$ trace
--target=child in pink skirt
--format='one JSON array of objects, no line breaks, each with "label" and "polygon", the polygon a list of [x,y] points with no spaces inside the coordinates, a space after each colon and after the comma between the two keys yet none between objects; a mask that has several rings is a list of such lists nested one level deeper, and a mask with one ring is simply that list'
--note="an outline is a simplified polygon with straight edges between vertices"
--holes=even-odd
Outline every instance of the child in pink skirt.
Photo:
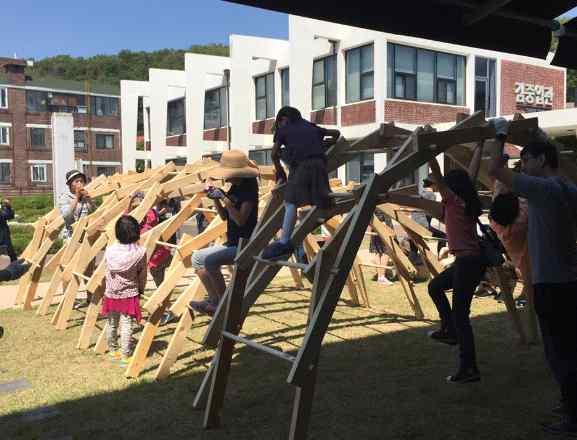
[{"label": "child in pink skirt", "polygon": [[[106,269],[106,288],[103,303],[102,314],[108,317],[108,336],[109,356],[114,360],[121,360],[123,364],[129,362],[132,349],[132,338],[134,323],[138,323],[141,319],[139,297],[144,291],[147,274],[146,250],[138,244],[140,236],[138,223],[133,217],[125,215],[119,218],[115,226],[115,231],[118,242],[107,248],[105,253]],[[122,354],[118,353],[118,333],[120,329],[120,343]]]}]

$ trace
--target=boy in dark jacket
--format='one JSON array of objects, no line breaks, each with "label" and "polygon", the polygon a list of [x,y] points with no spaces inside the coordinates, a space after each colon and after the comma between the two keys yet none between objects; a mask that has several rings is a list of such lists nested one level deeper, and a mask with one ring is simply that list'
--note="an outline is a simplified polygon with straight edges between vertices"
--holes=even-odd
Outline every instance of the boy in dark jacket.
[{"label": "boy in dark jacket", "polygon": [[7,221],[14,219],[14,212],[12,208],[9,200],[6,199],[1,202],[0,207],[0,254],[4,254],[9,256],[11,261],[15,261],[17,258],[11,241],[10,230]]}]

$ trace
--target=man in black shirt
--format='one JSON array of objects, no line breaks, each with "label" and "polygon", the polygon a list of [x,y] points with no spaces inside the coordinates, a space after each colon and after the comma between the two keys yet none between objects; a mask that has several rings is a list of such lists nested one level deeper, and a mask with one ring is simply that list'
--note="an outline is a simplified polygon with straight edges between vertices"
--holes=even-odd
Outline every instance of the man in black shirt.
[{"label": "man in black shirt", "polygon": [[227,222],[227,242],[223,245],[214,245],[195,252],[191,257],[191,263],[209,295],[206,301],[192,301],[188,306],[194,311],[212,315],[215,311],[226,287],[224,279],[220,270],[221,265],[233,265],[240,238],[249,239],[257,224],[258,212],[258,167],[250,162],[248,158],[241,150],[231,150],[223,152],[220,162],[220,166],[210,171],[211,177],[225,180],[231,184],[230,190],[226,193],[215,187],[207,187],[207,196],[213,200],[220,217]]}]

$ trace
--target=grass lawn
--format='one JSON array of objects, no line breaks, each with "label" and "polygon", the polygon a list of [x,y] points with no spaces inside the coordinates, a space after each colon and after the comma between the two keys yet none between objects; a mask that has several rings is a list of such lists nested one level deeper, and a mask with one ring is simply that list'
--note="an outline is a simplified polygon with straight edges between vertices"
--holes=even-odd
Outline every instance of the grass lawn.
[{"label": "grass lawn", "polygon": [[[309,434],[309,439],[414,439],[441,440],[486,439],[544,439],[538,425],[559,396],[545,366],[541,346],[519,347],[503,305],[490,298],[475,299],[472,309],[482,383],[458,386],[445,383],[445,376],[454,372],[457,354],[455,348],[434,343],[425,337],[435,321],[415,321],[398,285],[382,288],[369,281],[373,309],[353,307],[342,302],[336,310],[322,351]],[[0,311],[0,323],[6,328],[6,335],[0,342],[0,383],[26,378],[33,388],[9,394],[0,394],[0,437],[12,440],[69,438],[76,439],[287,439],[294,388],[285,382],[290,368],[283,361],[243,346],[238,348],[233,362],[220,429],[206,431],[202,429],[203,412],[192,409],[192,401],[213,354],[198,345],[205,328],[206,318],[198,317],[171,376],[160,383],[151,380],[174,326],[163,327],[144,374],[137,380],[124,379],[122,369],[90,351],[82,352],[75,348],[83,315],[77,311],[72,328],[59,333],[49,323],[49,317],[39,318],[32,312]],[[277,279],[256,304],[242,331],[265,344],[293,352],[302,341],[310,290],[295,291],[288,279]],[[57,409],[61,414],[41,421],[25,421],[24,412],[45,406]],[[426,285],[422,282],[417,288],[426,317],[435,318],[434,308],[426,293]]]},{"label": "grass lawn", "polygon": [[15,220],[22,223],[33,223],[39,218],[48,213],[53,207],[53,193],[47,193],[47,194],[24,196],[20,196],[8,197],[15,212]]}]

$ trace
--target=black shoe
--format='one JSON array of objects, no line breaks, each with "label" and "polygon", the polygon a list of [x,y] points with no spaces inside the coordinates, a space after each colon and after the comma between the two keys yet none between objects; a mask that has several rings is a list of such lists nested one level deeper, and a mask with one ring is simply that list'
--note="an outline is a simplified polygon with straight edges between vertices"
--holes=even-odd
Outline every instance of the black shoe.
[{"label": "black shoe", "polygon": [[455,336],[451,334],[447,331],[443,329],[440,329],[428,332],[428,337],[438,342],[443,343],[449,345],[457,345],[457,340]]},{"label": "black shoe", "polygon": [[561,403],[553,408],[552,407],[551,413],[553,416],[560,417],[566,417],[568,414],[568,412],[565,405],[562,403]]},{"label": "black shoe", "polygon": [[159,325],[162,326],[163,326],[175,321],[176,320],[176,316],[171,312],[169,311],[165,313],[164,314],[160,320]]},{"label": "black shoe", "polygon": [[281,241],[276,241],[271,244],[265,248],[262,254],[263,259],[276,261],[282,259],[288,259],[292,254],[294,250],[294,247],[291,242],[285,243],[279,242]]},{"label": "black shoe", "polygon": [[11,263],[10,264],[5,270],[7,270],[10,274],[10,279],[13,280],[19,279],[21,277],[27,272],[31,265],[31,264],[25,262],[20,264],[20,260],[16,260]]},{"label": "black shoe", "polygon": [[481,380],[480,372],[475,368],[468,368],[470,369],[459,370],[456,374],[448,376],[446,379],[448,383],[452,383],[459,384],[477,382]]},{"label": "black shoe", "polygon": [[551,434],[560,435],[573,438],[577,438],[577,423],[571,422],[567,420],[563,420],[559,422],[542,423],[542,427],[544,431]]}]

